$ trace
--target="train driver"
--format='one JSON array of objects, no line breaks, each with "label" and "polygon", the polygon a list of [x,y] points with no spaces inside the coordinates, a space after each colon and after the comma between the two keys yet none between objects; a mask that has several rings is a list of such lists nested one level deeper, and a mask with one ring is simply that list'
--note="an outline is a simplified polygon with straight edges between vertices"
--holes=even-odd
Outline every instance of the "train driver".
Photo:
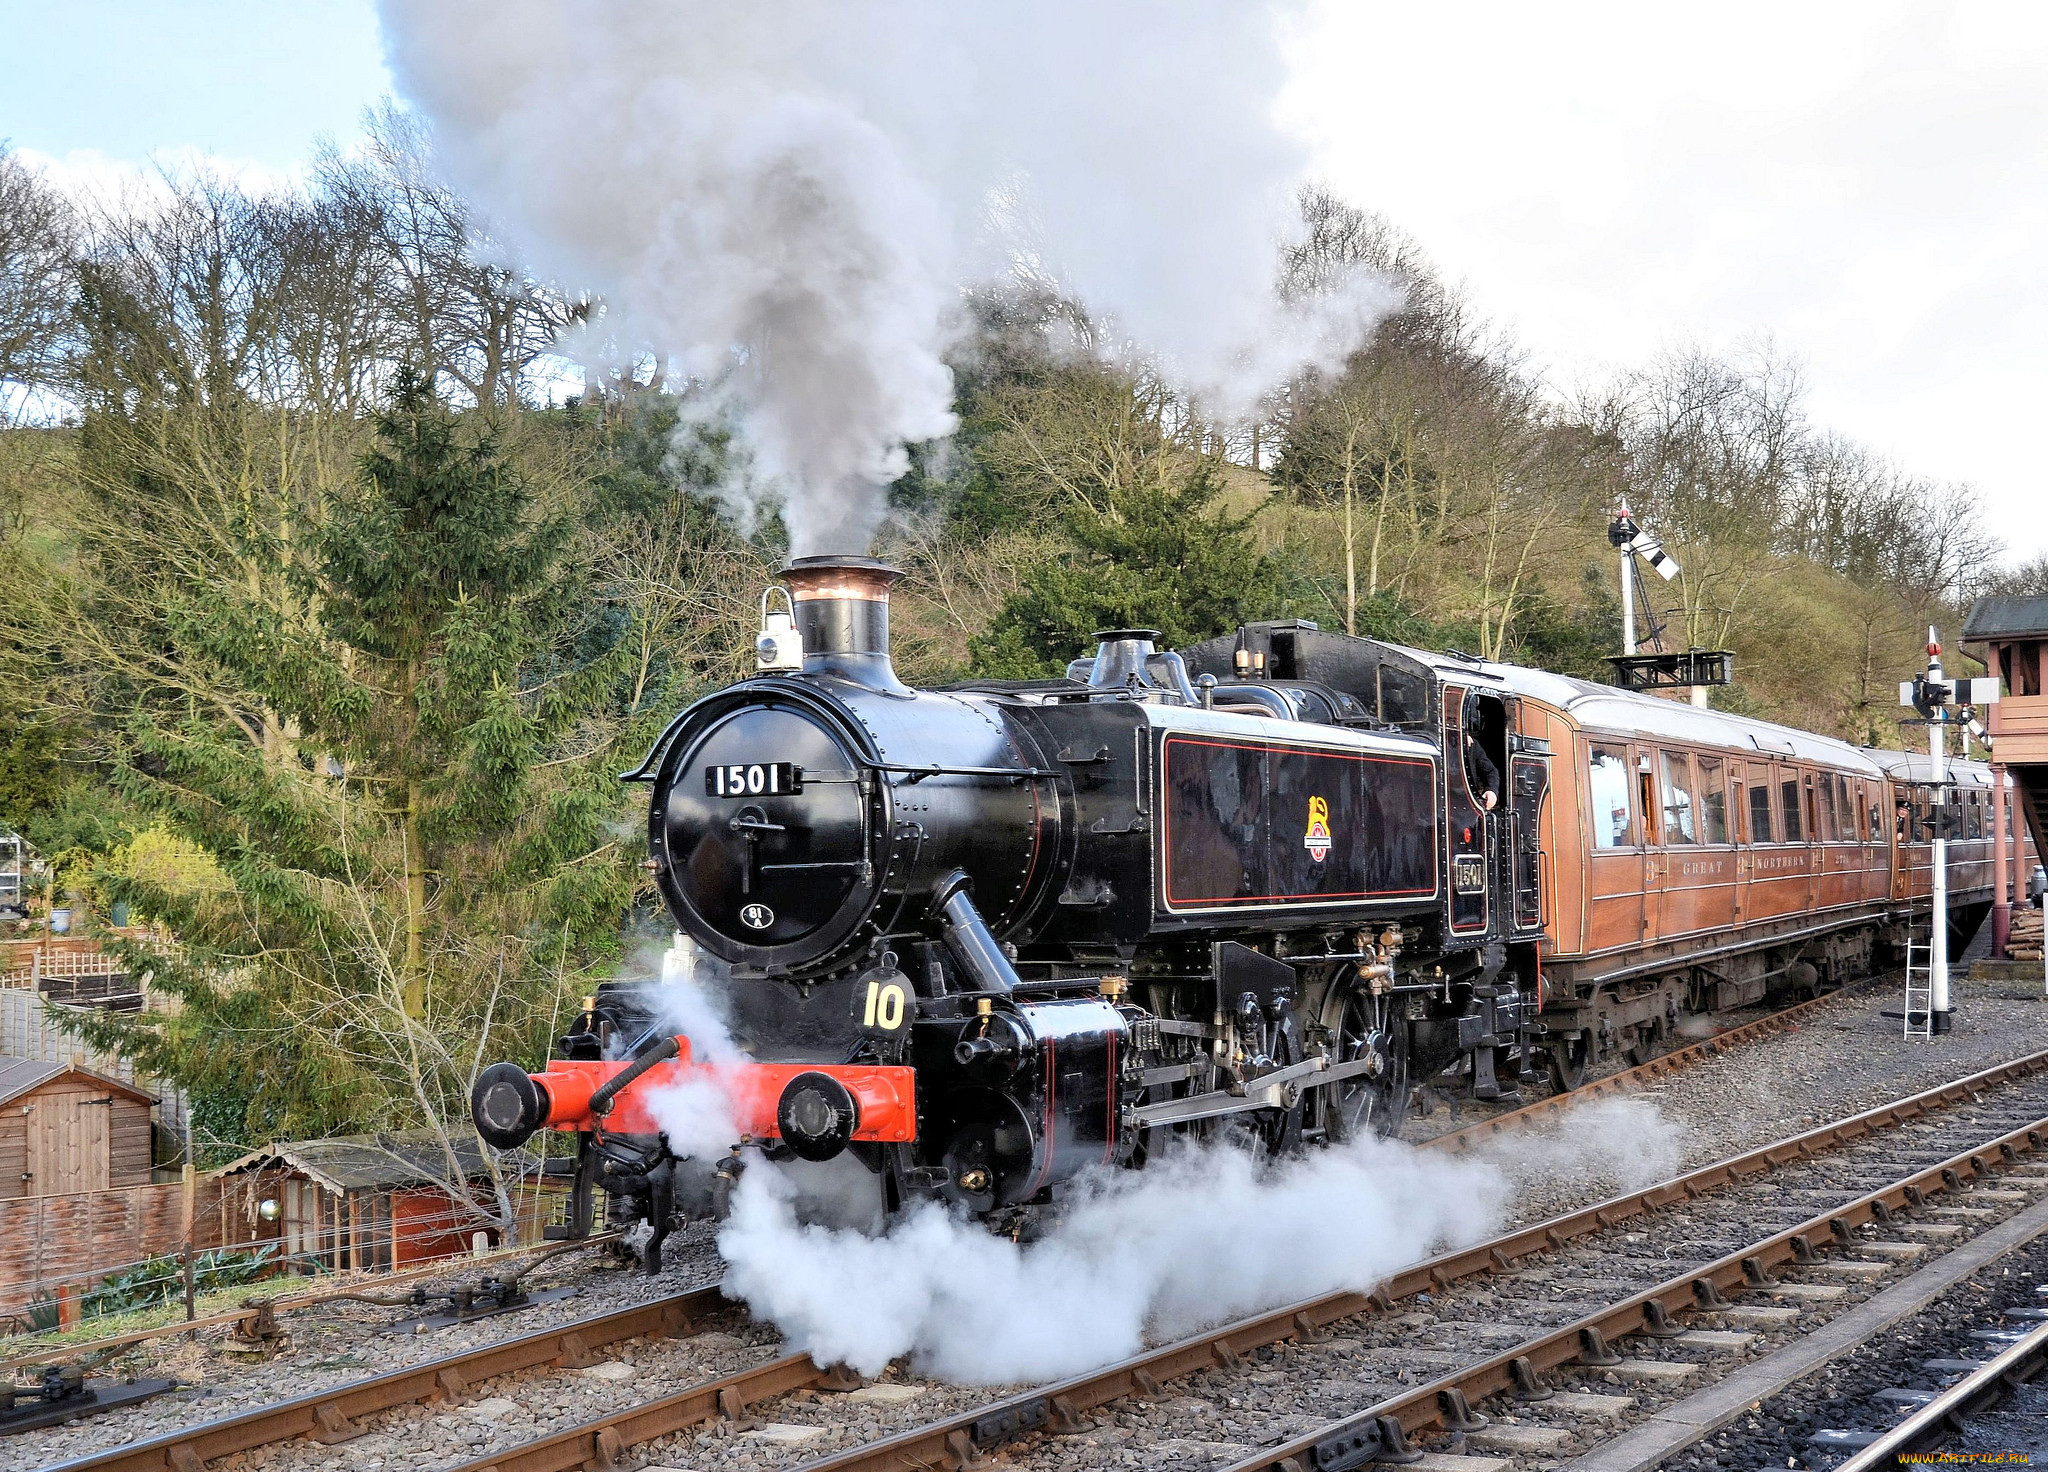
[{"label": "train driver", "polygon": [[1476,697],[1467,697],[1463,736],[1463,756],[1468,784],[1486,810],[1493,811],[1499,800],[1500,777],[1499,770],[1473,731],[1479,715],[1479,703]]}]

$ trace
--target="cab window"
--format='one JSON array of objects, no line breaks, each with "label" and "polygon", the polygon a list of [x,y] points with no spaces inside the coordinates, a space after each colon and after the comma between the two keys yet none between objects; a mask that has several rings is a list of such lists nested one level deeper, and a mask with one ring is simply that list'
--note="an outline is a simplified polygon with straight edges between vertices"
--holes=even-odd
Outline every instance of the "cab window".
[{"label": "cab window", "polygon": [[1683,753],[1660,752],[1662,828],[1665,844],[1697,843],[1694,805],[1689,760]]},{"label": "cab window", "polygon": [[1626,751],[1616,747],[1592,746],[1589,752],[1589,793],[1594,845],[1601,849],[1629,846],[1633,841],[1633,819],[1630,792],[1630,774]]},{"label": "cab window", "polygon": [[1717,757],[1700,756],[1697,760],[1698,782],[1696,792],[1699,805],[1700,841],[1707,844],[1725,844],[1730,841],[1727,796],[1723,776],[1723,761]]},{"label": "cab window", "polygon": [[1388,723],[1397,725],[1418,723],[1428,719],[1425,686],[1419,676],[1383,664],[1380,668],[1380,702],[1381,718]]}]

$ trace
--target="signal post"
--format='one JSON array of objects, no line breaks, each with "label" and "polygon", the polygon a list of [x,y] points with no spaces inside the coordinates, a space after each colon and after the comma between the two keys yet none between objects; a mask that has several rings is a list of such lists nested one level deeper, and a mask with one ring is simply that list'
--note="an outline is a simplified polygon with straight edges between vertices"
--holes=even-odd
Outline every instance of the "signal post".
[{"label": "signal post", "polygon": [[1941,647],[1936,629],[1928,627],[1928,663],[1925,675],[1900,683],[1900,704],[1913,707],[1925,721],[1929,732],[1930,778],[1937,795],[1937,806],[1931,828],[1931,914],[1929,998],[1929,1035],[1949,1033],[1952,1025],[1948,944],[1947,847],[1952,810],[1946,800],[1949,777],[1947,766],[1948,727],[1969,724],[1974,718],[1974,703],[1994,704],[1999,698],[1999,682],[1996,678],[1968,680],[1966,690],[1949,680],[1941,663]]}]

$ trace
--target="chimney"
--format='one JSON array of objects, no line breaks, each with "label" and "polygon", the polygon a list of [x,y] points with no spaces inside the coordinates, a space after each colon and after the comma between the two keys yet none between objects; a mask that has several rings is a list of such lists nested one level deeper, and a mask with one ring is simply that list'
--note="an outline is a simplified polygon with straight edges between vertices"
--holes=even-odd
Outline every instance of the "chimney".
[{"label": "chimney", "polygon": [[803,672],[812,675],[829,675],[887,694],[906,695],[912,693],[897,679],[890,656],[888,614],[889,588],[903,573],[876,559],[858,556],[826,555],[797,558],[778,575],[790,591],[803,647]]}]

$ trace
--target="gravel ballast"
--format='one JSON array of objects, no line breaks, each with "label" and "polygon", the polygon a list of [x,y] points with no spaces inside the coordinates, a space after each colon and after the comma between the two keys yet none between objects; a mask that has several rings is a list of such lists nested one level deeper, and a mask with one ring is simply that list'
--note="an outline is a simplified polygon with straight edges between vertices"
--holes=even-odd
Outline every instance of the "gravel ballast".
[{"label": "gravel ballast", "polygon": [[[1568,1117],[1543,1133],[1565,1150],[1495,1144],[1487,1152],[1518,1184],[1511,1221],[1537,1220],[1610,1195],[1653,1161],[1662,1173],[1696,1166],[2048,1047],[2048,1007],[2035,984],[1972,981],[1957,975],[1955,1029],[1935,1042],[1901,1039],[1897,1020],[1880,1017],[1902,1000],[1896,980],[1835,998],[1798,1028],[1749,1043],[1639,1091],[1630,1113]],[[699,1224],[671,1243],[669,1268],[656,1280],[630,1270],[592,1270],[597,1253],[555,1260],[531,1284],[581,1283],[581,1296],[457,1329],[397,1340],[373,1331],[404,1311],[338,1304],[283,1317],[293,1341],[286,1355],[262,1365],[224,1357],[219,1333],[146,1342],[97,1371],[103,1374],[176,1377],[184,1388],[144,1405],[65,1428],[0,1440],[0,1472],[16,1472],[252,1408],[713,1281],[718,1271],[709,1227]],[[235,1469],[332,1466],[341,1455],[356,1468],[442,1467],[782,1352],[773,1329],[750,1325],[738,1311],[713,1340],[645,1341],[602,1350],[630,1373],[564,1372],[482,1385],[463,1409],[408,1408],[375,1419],[371,1435],[336,1449],[296,1443],[215,1464]],[[786,1466],[999,1397],[999,1390],[946,1388],[899,1366],[885,1382],[917,1393],[860,1399],[817,1393],[756,1409],[768,1426],[695,1432],[636,1452],[658,1464],[759,1468]],[[1277,1352],[1253,1372],[1279,1377],[1265,1388],[1251,1381],[1206,1400],[1193,1380],[1179,1388],[1210,1411],[1164,1409],[1176,1391],[1083,1437],[1064,1439],[1057,1466],[1208,1465],[1226,1450],[1279,1436],[1298,1403],[1281,1383],[1296,1373],[1292,1352]],[[1415,1347],[1416,1374],[1427,1379],[1456,1348],[1457,1330],[1439,1347],[1410,1326],[1400,1336]],[[1485,1115],[1468,1106],[1411,1122],[1403,1137],[1418,1139]],[[1575,1152],[1574,1136],[1591,1125],[1617,1136],[1600,1149]],[[1582,1280],[1597,1279],[1598,1258],[1570,1264]],[[1644,1104],[1662,1124],[1644,1131]],[[1485,1304],[1474,1301],[1471,1322],[1484,1322]]]}]

